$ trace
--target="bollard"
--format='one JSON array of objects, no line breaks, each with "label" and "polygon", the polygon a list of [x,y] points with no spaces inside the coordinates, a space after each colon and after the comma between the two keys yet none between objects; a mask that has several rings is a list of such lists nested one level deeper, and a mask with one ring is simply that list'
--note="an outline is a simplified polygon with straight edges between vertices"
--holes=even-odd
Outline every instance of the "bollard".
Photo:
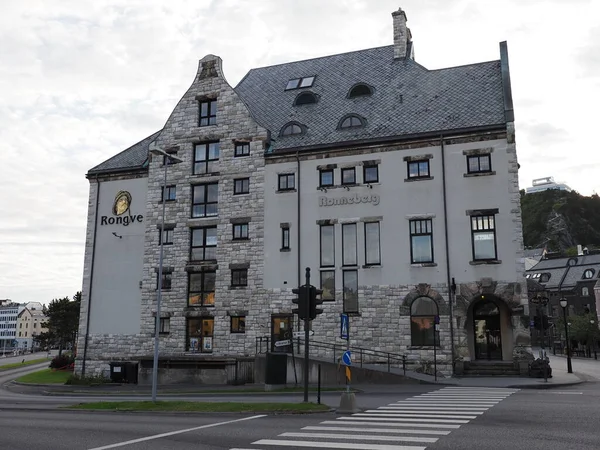
[{"label": "bollard", "polygon": [[321,404],[321,366],[322,365],[318,364],[318,376],[317,395],[317,404]]}]

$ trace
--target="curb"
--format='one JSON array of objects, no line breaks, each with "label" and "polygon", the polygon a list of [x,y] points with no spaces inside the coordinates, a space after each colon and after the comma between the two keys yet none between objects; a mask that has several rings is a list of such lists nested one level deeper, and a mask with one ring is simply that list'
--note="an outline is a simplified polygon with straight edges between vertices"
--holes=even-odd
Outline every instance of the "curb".
[{"label": "curb", "polygon": [[513,385],[507,386],[508,388],[529,389],[549,389],[565,387],[583,384],[587,382],[584,380],[578,380],[578,381],[558,383],[554,384],[553,383],[545,384],[537,384]]}]

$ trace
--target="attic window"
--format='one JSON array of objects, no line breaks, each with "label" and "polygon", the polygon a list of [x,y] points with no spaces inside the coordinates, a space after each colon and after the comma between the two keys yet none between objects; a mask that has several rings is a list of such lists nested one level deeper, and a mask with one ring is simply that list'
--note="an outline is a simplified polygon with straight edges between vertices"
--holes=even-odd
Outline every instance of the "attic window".
[{"label": "attic window", "polygon": [[356,85],[350,89],[348,96],[348,98],[352,98],[364,96],[368,96],[372,95],[372,90],[368,85],[364,84],[361,83]]},{"label": "attic window", "polygon": [[340,130],[341,129],[346,129],[351,128],[360,127],[364,126],[363,120],[358,116],[356,115],[351,115],[342,119],[342,120],[339,125]]},{"label": "attic window", "polygon": [[586,269],[583,274],[583,279],[591,279],[593,276],[595,272],[594,269]]},{"label": "attic window", "polygon": [[296,97],[294,104],[296,106],[298,106],[317,103],[317,98],[313,93],[309,92],[303,92]]},{"label": "attic window", "polygon": [[291,90],[300,88],[304,88],[311,87],[313,84],[315,77],[316,76],[311,76],[307,77],[299,78],[289,80],[285,89],[286,90]]},{"label": "attic window", "polygon": [[551,276],[551,274],[549,273],[542,273],[540,277],[539,283],[546,283],[550,280]]},{"label": "attic window", "polygon": [[292,124],[288,124],[282,129],[281,134],[281,136],[285,136],[296,135],[302,134],[303,131],[301,126],[300,125],[295,123],[290,123]]}]

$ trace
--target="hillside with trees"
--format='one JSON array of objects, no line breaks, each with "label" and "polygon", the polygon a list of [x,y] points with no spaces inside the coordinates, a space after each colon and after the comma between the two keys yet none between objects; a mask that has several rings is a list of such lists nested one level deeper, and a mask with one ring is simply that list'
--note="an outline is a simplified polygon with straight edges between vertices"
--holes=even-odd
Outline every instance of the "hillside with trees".
[{"label": "hillside with trees", "polygon": [[576,250],[576,246],[580,244],[590,249],[595,248],[600,248],[600,198],[596,193],[590,197],[582,196],[575,192],[570,192],[555,190],[548,190],[540,192],[528,194],[521,190],[521,203],[523,223],[524,244],[526,248],[538,248],[546,246],[547,250],[571,254]]}]

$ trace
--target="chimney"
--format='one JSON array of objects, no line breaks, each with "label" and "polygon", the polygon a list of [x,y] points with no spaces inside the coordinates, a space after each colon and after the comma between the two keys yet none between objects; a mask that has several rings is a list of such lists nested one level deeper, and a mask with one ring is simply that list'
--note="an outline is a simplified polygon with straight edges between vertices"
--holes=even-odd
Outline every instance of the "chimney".
[{"label": "chimney", "polygon": [[582,256],[583,255],[582,246],[583,245],[577,245],[577,254],[578,256]]},{"label": "chimney", "polygon": [[393,21],[394,52],[394,59],[399,59],[409,57],[414,59],[412,47],[412,38],[410,30],[406,25],[407,19],[405,12],[400,8],[392,13]]}]

